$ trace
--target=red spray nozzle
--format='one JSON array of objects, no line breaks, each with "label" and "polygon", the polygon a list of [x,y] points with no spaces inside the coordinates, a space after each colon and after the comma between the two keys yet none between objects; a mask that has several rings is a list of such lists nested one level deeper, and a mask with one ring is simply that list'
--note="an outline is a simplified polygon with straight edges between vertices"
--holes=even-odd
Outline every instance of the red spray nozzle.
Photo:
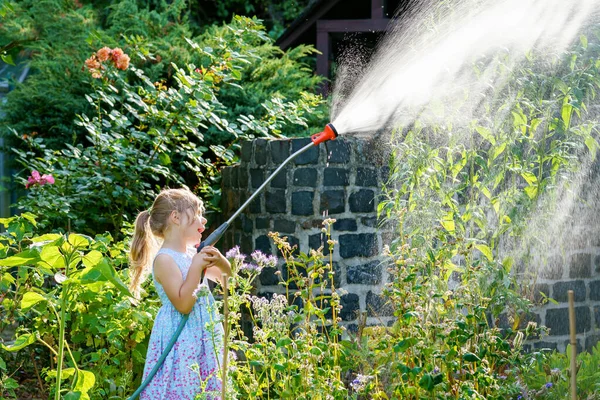
[{"label": "red spray nozzle", "polygon": [[311,136],[311,140],[312,140],[315,146],[325,141],[335,139],[338,135],[338,133],[335,127],[330,123],[328,123],[325,128],[323,132],[318,133]]}]

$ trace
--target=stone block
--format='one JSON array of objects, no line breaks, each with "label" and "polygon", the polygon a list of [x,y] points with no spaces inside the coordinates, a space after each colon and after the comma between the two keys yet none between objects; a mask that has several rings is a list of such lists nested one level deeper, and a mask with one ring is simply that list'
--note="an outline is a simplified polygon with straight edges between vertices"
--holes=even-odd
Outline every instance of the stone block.
[{"label": "stone block", "polygon": [[363,257],[369,257],[377,255],[378,250],[377,247],[377,238],[375,233],[361,233],[359,234],[344,234],[339,236],[339,243],[340,255],[342,258]]},{"label": "stone block", "polygon": [[344,295],[340,297],[340,304],[342,307],[340,311],[340,318],[344,321],[351,321],[356,319],[360,310],[359,296],[356,294],[349,293]]},{"label": "stone block", "polygon": [[293,185],[297,186],[308,187],[317,187],[317,168],[299,168],[294,171],[293,180]]},{"label": "stone block", "polygon": [[246,168],[245,168],[238,167],[233,169],[232,176],[232,183],[234,183],[236,187],[243,189],[247,189],[249,187],[248,184],[249,177],[248,172]]},{"label": "stone block", "polygon": [[234,167],[224,167],[222,171],[222,183],[223,187],[228,188],[229,188],[233,187],[231,179],[231,172],[233,168]]},{"label": "stone block", "polygon": [[242,162],[249,163],[252,159],[252,154],[253,142],[251,141],[243,141],[241,145],[240,158]]},{"label": "stone block", "polygon": [[333,230],[336,231],[357,231],[357,224],[356,219],[350,218],[346,218],[344,219],[338,219],[333,225]]},{"label": "stone block", "polygon": [[551,256],[541,264],[539,272],[541,278],[553,280],[561,279],[563,275],[564,263],[562,256],[557,255]]},{"label": "stone block", "polygon": [[386,183],[389,180],[390,176],[390,169],[388,166],[384,166],[379,169],[380,182]]},{"label": "stone block", "polygon": [[269,229],[271,219],[267,218],[259,217],[257,217],[255,221],[255,227],[257,230],[260,229]]},{"label": "stone block", "polygon": [[293,215],[313,215],[314,213],[313,204],[314,192],[310,191],[300,191],[292,193],[292,207],[291,205]]},{"label": "stone block", "polygon": [[[275,188],[285,189],[288,185],[287,180],[288,169],[287,168],[283,168],[278,174],[274,176],[270,183],[270,187]],[[275,171],[271,171],[271,175],[273,172]]]},{"label": "stone block", "polygon": [[553,350],[557,350],[557,343],[552,342],[541,341],[533,343],[533,347],[536,349],[540,350],[545,349]]},{"label": "stone block", "polygon": [[[550,309],[546,311],[545,325],[550,329],[550,336],[566,335],[569,334],[569,325],[568,308],[561,308],[557,309]],[[575,308],[576,326],[576,332],[579,333],[590,330],[591,326],[590,309],[588,306],[580,306]]]},{"label": "stone block", "polygon": [[320,202],[320,213],[323,213],[324,211],[328,211],[329,215],[333,214],[342,213],[345,211],[345,192],[342,190],[326,190],[321,193]]},{"label": "stone block", "polygon": [[581,254],[575,254],[570,257],[569,266],[569,277],[573,279],[582,278],[587,278],[591,277],[591,254],[579,253]]},{"label": "stone block", "polygon": [[380,261],[373,261],[368,263],[354,266],[347,266],[346,271],[346,278],[348,284],[356,284],[377,285],[381,283],[382,277],[382,265]]},{"label": "stone block", "polygon": [[332,141],[325,142],[327,151],[327,162],[332,163],[349,163],[351,160],[351,148],[350,143],[343,139],[339,138]]},{"label": "stone block", "polygon": [[594,335],[590,335],[585,338],[585,350],[589,352],[592,352],[593,348],[600,342],[600,335],[598,334],[592,334]]},{"label": "stone block", "polygon": [[362,189],[358,191],[351,194],[349,198],[349,204],[351,212],[375,212],[374,190]]},{"label": "stone block", "polygon": [[355,179],[355,185],[363,187],[377,187],[377,170],[373,168],[357,168],[357,171]]},{"label": "stone block", "polygon": [[361,220],[362,225],[363,225],[367,227],[377,227],[378,225],[378,221],[377,217],[362,217]]},{"label": "stone block", "polygon": [[373,291],[368,291],[366,298],[366,309],[368,317],[379,317],[392,316],[394,310],[392,305],[387,298],[379,294],[374,293]]},{"label": "stone block", "polygon": [[319,247],[323,246],[323,254],[327,256],[330,254],[329,246],[326,242],[325,244],[326,239],[326,235],[321,233],[317,234],[311,235],[310,234],[308,242],[309,246],[309,249],[317,250]]},{"label": "stone block", "polygon": [[248,211],[252,214],[258,214],[262,213],[261,196],[257,196],[248,206]]},{"label": "stone block", "polygon": [[255,240],[255,243],[254,250],[258,250],[266,254],[272,254],[271,247],[271,241],[267,235],[260,235],[262,236],[258,236]]},{"label": "stone block", "polygon": [[586,297],[586,289],[584,281],[578,280],[579,281],[574,281],[558,282],[553,285],[553,289],[552,298],[559,302],[568,302],[568,290],[574,290],[574,298],[576,302],[585,301]]},{"label": "stone block", "polygon": [[248,234],[244,234],[241,238],[240,243],[240,251],[244,254],[249,254],[253,251],[253,247],[252,236]]},{"label": "stone block", "polygon": [[[296,165],[300,165],[315,164],[318,162],[319,154],[319,146],[313,146],[299,155],[295,157],[294,161]],[[293,139],[291,143],[292,143],[292,153],[294,153],[301,149],[312,142],[309,138],[304,138],[302,139]]]},{"label": "stone block", "polygon": [[273,230],[277,232],[286,234],[290,233],[294,233],[296,225],[294,221],[286,220],[275,220],[273,224]]},{"label": "stone block", "polygon": [[267,154],[268,154],[267,150],[268,148],[266,139],[260,138],[254,140],[254,160],[257,165],[265,165],[267,162]]},{"label": "stone block", "polygon": [[600,306],[594,306],[593,313],[594,313],[595,325],[596,329],[600,329]]},{"label": "stone block", "polygon": [[284,162],[288,158],[290,154],[290,140],[272,140],[270,143],[271,159],[274,164],[280,164]]},{"label": "stone block", "polygon": [[251,186],[254,190],[258,188],[264,183],[265,179],[264,173],[265,171],[261,169],[250,169],[250,174]]},{"label": "stone block", "polygon": [[285,190],[272,190],[266,192],[265,197],[265,209],[267,213],[286,213],[287,211],[286,203]]},{"label": "stone block", "polygon": [[325,168],[323,178],[323,186],[349,186],[349,170],[344,168]]},{"label": "stone block", "polygon": [[252,233],[254,229],[254,227],[253,220],[245,215],[241,215],[239,219],[241,222],[241,228],[244,233]]},{"label": "stone block", "polygon": [[589,290],[590,288],[589,294],[590,300],[596,301],[600,301],[600,280],[596,280],[596,281],[589,282]]},{"label": "stone block", "polygon": [[594,270],[596,274],[600,274],[600,255],[596,255],[594,258]]},{"label": "stone block", "polygon": [[269,286],[278,285],[279,281],[279,277],[274,273],[278,270],[276,268],[268,267],[262,270],[259,276],[259,279],[262,286]]}]

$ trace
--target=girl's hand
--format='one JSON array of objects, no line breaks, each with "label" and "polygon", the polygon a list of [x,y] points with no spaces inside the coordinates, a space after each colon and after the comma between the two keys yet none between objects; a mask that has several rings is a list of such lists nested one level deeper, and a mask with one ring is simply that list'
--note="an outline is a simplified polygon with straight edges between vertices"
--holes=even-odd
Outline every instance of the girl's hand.
[{"label": "girl's hand", "polygon": [[207,253],[199,252],[201,253],[196,253],[193,257],[192,262],[190,268],[199,268],[200,272],[204,270],[210,266],[211,262],[208,258],[208,254]]},{"label": "girl's hand", "polygon": [[212,246],[205,246],[199,254],[205,254],[206,259],[209,263],[209,267],[218,267],[221,272],[227,274],[228,276],[231,275],[231,266],[229,262],[220,251],[216,248]]}]

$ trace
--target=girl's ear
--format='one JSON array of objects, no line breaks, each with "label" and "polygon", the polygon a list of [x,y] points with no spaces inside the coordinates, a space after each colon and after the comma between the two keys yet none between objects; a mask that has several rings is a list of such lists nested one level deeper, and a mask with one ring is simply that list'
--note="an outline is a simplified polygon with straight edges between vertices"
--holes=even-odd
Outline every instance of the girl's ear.
[{"label": "girl's ear", "polygon": [[175,225],[179,225],[180,223],[180,216],[178,211],[176,210],[174,210],[170,213],[169,218],[170,222],[174,223]]}]

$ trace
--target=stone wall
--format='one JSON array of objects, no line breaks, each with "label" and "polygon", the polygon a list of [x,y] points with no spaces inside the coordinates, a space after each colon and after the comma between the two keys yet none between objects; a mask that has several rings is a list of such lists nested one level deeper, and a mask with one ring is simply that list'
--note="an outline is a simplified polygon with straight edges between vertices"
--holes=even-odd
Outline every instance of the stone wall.
[{"label": "stone wall", "polygon": [[[350,331],[356,328],[359,314],[367,314],[366,324],[385,324],[391,320],[392,311],[381,295],[383,283],[388,281],[388,272],[380,265],[378,256],[391,234],[389,230],[378,227],[376,212],[381,185],[387,178],[388,170],[365,141],[340,138],[315,147],[300,155],[284,169],[238,218],[226,234],[222,242],[224,249],[239,245],[246,255],[255,249],[273,254],[277,251],[266,234],[275,230],[305,252],[323,245],[322,220],[328,216],[336,219],[333,229],[333,239],[339,241],[333,253],[336,276],[335,284],[349,292],[343,296],[341,318]],[[559,304],[547,303],[530,318],[551,328],[551,335],[529,344],[535,347],[549,347],[564,350],[568,339],[567,289],[573,288],[576,293],[577,328],[579,347],[589,348],[600,339],[600,240],[590,238],[582,248],[552,262],[550,268],[542,268],[535,290],[555,299]],[[258,139],[242,144],[240,164],[223,170],[223,203],[224,217],[228,218],[265,180],[286,158],[309,143],[309,139],[273,140]],[[259,293],[283,292],[274,270],[264,270],[260,277]],[[500,323],[508,326],[510,321],[506,320]]]}]

